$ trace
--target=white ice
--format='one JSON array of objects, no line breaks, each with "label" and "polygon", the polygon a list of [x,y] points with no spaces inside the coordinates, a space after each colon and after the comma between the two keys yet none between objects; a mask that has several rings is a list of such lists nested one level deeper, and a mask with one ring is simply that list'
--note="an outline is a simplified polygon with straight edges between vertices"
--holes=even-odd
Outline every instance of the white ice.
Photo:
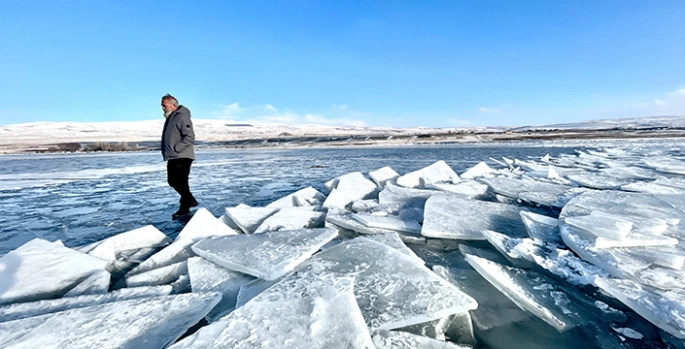
[{"label": "white ice", "polygon": [[238,293],[235,307],[237,308],[242,306],[252,299],[260,294],[264,291],[278,282],[283,279],[270,280],[266,280],[257,278],[241,286]]},{"label": "white ice", "polygon": [[152,286],[169,284],[179,279],[183,275],[188,275],[187,260],[183,260],[183,261],[139,273],[127,275],[125,277],[127,287]]},{"label": "white ice", "polygon": [[172,343],[190,327],[199,321],[219,300],[219,294],[185,294],[172,296],[152,297],[113,302],[80,308],[13,321],[0,323],[0,347],[16,349],[61,349],[65,348],[76,349],[120,349],[163,348]]},{"label": "white ice", "polygon": [[377,185],[381,187],[385,186],[388,181],[393,182],[400,175],[389,166],[384,167],[374,171],[369,172],[369,176]]},{"label": "white ice", "polygon": [[352,218],[369,227],[385,229],[419,235],[421,231],[421,226],[418,222],[410,220],[404,220],[396,216],[389,216],[363,213],[350,214]]},{"label": "white ice", "polygon": [[528,211],[523,210],[519,212],[529,237],[543,241],[549,242],[560,243],[562,242],[561,238],[559,234],[558,219],[542,215]]},{"label": "white ice", "polygon": [[433,189],[437,190],[456,194],[460,194],[466,197],[474,199],[485,197],[489,186],[473,180],[468,180],[456,184],[442,183],[437,183],[431,184],[426,186],[427,189]]},{"label": "white ice", "polygon": [[316,255],[298,267],[297,271],[314,272],[321,275],[354,276],[354,293],[368,327],[372,330],[385,329],[389,330],[439,319],[446,316],[471,310],[478,306],[475,300],[425,267],[422,262],[381,243],[362,238],[358,238],[337,245]]},{"label": "white ice", "polygon": [[481,240],[485,239],[480,232],[487,229],[501,232],[513,236],[522,236],[525,232],[525,228],[520,218],[518,206],[467,199],[456,195],[436,195],[429,198],[426,202],[424,216],[424,221],[421,234],[427,237],[448,239]]},{"label": "white ice", "polygon": [[494,172],[494,170],[488,166],[485,162],[480,162],[476,165],[468,169],[463,173],[460,176],[461,179],[473,179],[479,177],[483,177],[490,173]]},{"label": "white ice", "polygon": [[415,189],[407,188],[391,185],[387,185],[378,195],[380,205],[393,204],[405,204],[419,206],[423,206],[426,200],[433,195],[441,193],[440,191],[432,190]]},{"label": "white ice", "polygon": [[685,339],[685,302],[681,293],[677,293],[666,291],[660,291],[643,286],[638,283],[631,280],[617,279],[606,279],[597,279],[597,285],[603,290],[619,300],[656,326],[676,337],[681,339]]},{"label": "white ice", "polygon": [[332,215],[330,214],[326,216],[326,222],[334,225],[335,226],[354,231],[360,234],[378,234],[395,233],[396,231],[388,229],[369,227],[357,220],[352,218],[351,214],[343,215]]},{"label": "white ice", "polygon": [[254,234],[286,230],[293,230],[309,228],[320,228],[324,226],[325,213],[310,210],[306,208],[294,207],[289,208],[283,208],[279,211],[265,219],[254,232]]},{"label": "white ice", "polygon": [[284,197],[277,200],[267,205],[267,207],[282,208],[294,207],[311,206],[321,206],[326,198],[324,195],[314,188],[310,186],[297,191]]},{"label": "white ice", "polygon": [[296,274],[278,283],[220,320],[201,329],[194,334],[173,345],[170,349],[211,349],[215,348],[252,349],[277,347],[283,349],[298,349],[302,348],[321,349],[346,348],[374,349],[374,346],[352,292],[352,282],[350,278],[318,278],[312,274]]},{"label": "white ice", "polygon": [[398,177],[396,181],[398,185],[408,188],[422,188],[429,184],[440,183],[458,183],[460,180],[459,176],[453,171],[451,167],[441,160],[426,167],[410,173]]},{"label": "white ice", "polygon": [[45,240],[35,238],[0,258],[0,304],[31,301],[61,297],[70,289],[92,275],[105,269],[107,262],[100,259]]},{"label": "white ice", "polygon": [[93,274],[70,290],[63,297],[72,297],[84,295],[101,294],[106,293],[109,289],[111,279],[111,275],[107,270],[102,270]]},{"label": "white ice", "polygon": [[590,215],[586,215],[570,217],[566,217],[564,222],[591,233],[597,237],[601,238],[614,239],[618,240],[625,239],[632,230],[633,226],[632,222],[624,220],[610,214],[599,211],[592,211]]},{"label": "white ice", "polygon": [[[228,269],[244,273],[267,280],[274,280],[293,270],[298,265],[315,253],[325,244],[337,236],[337,230],[330,228],[323,228],[319,229],[305,229],[290,231],[283,231],[251,235],[241,235],[206,239],[195,244],[192,248],[197,254],[208,260]],[[249,250],[249,254],[244,253]]]},{"label": "white ice", "polygon": [[211,292],[216,292],[221,293],[222,297],[221,301],[207,314],[206,318],[210,323],[225,315],[235,308],[238,294],[241,287],[255,279],[254,277],[241,273],[229,270],[221,267],[200,257],[193,257],[188,260],[188,269],[192,292],[196,293]]},{"label": "white ice", "polygon": [[343,192],[333,188],[322,205],[323,208],[330,214],[342,214],[347,212],[347,205],[354,201],[348,197]]},{"label": "white ice", "polygon": [[360,172],[353,172],[340,176],[333,181],[333,186],[328,190],[336,189],[344,195],[350,202],[352,201],[370,198],[377,189],[377,185],[372,181],[368,179]]},{"label": "white ice", "polygon": [[398,331],[379,331],[375,333],[374,332],[373,341],[377,349],[413,349],[417,348],[428,349],[463,349],[472,348],[469,346],[459,345],[409,333]]},{"label": "white ice", "polygon": [[368,239],[378,242],[382,243],[397,250],[402,253],[408,256],[415,258],[423,264],[423,260],[418,257],[410,248],[408,248],[397,233],[385,233],[381,234],[373,234],[362,237]]},{"label": "white ice", "polygon": [[580,325],[582,321],[578,314],[566,307],[572,305],[565,293],[555,289],[551,283],[543,283],[539,285],[533,285],[528,282],[524,273],[516,269],[501,265],[482,258],[466,254],[465,260],[488,281],[521,308],[532,313],[560,332],[566,331]]},{"label": "white ice", "polygon": [[494,247],[510,262],[512,266],[519,268],[533,268],[533,263],[524,256],[514,249],[521,243],[522,239],[515,239],[503,234],[490,230],[484,230],[481,232],[488,241]]},{"label": "white ice", "polygon": [[226,215],[234,221],[242,230],[245,234],[252,234],[266,218],[274,214],[280,209],[276,207],[261,207],[237,206],[236,207],[226,208]]},{"label": "white ice", "polygon": [[59,312],[65,310],[86,307],[112,302],[116,302],[131,299],[153,297],[169,295],[172,290],[172,286],[139,287],[127,288],[103,294],[98,294],[37,301],[33,302],[18,303],[2,306],[0,306],[0,322],[4,322]]},{"label": "white ice", "polygon": [[220,236],[235,235],[239,233],[226,225],[205,208],[199,208],[193,215],[176,238],[175,241],[186,239],[193,239],[202,236]]}]

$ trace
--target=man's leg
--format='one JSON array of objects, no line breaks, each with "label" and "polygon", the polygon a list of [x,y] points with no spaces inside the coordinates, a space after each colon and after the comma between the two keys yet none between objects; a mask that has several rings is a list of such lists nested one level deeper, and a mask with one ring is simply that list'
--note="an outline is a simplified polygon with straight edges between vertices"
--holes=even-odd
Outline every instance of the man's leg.
[{"label": "man's leg", "polygon": [[186,211],[191,207],[198,204],[190,191],[188,183],[188,179],[190,171],[190,167],[192,163],[192,159],[185,159],[170,159],[167,163],[168,184],[173,188],[181,195],[179,212]]}]

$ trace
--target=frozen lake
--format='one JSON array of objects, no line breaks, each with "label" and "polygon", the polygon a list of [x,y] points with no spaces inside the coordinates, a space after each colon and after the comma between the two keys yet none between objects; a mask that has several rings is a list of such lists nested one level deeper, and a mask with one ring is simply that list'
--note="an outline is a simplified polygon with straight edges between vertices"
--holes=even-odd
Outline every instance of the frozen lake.
[{"label": "frozen lake", "polygon": [[[156,153],[117,153],[10,156],[0,157],[0,210],[5,213],[0,218],[0,255],[4,254],[36,236],[51,240],[61,239],[67,246],[76,246],[100,240],[105,237],[149,224],[153,225],[168,235],[173,235],[182,229],[182,225],[169,219],[177,207],[178,194],[166,185],[166,168],[160,154]],[[312,186],[323,193],[327,193],[323,183],[345,173],[356,171],[366,173],[388,165],[400,173],[407,173],[424,167],[438,160],[444,160],[458,173],[490,157],[539,158],[545,155],[572,154],[577,147],[423,146],[419,147],[334,148],[271,150],[231,150],[199,151],[191,172],[190,187],[200,204],[217,216],[222,215],[225,208],[242,203],[253,206],[261,206],[307,186]]]}]

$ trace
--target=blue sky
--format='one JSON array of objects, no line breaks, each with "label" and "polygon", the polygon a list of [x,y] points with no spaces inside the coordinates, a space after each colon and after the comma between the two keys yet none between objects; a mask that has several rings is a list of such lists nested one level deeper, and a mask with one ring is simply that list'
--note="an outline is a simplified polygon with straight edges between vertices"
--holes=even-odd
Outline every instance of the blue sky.
[{"label": "blue sky", "polygon": [[544,124],[606,118],[685,114],[685,0],[468,1],[126,1],[62,1],[0,0],[0,124],[40,121],[122,121],[161,118],[160,96],[169,92],[191,109],[194,118],[222,118],[228,120],[408,127],[413,126],[439,127]]}]

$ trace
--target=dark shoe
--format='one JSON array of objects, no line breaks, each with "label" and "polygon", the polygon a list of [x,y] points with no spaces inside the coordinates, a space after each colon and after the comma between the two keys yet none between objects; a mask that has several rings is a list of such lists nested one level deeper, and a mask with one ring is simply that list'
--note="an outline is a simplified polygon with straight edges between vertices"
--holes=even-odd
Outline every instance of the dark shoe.
[{"label": "dark shoe", "polygon": [[199,204],[196,200],[192,200],[194,201],[190,204],[190,207],[195,207],[199,205]]},{"label": "dark shoe", "polygon": [[172,215],[172,219],[175,220],[176,220],[183,217],[188,215],[191,213],[189,209],[187,208],[180,208],[179,210]]}]

